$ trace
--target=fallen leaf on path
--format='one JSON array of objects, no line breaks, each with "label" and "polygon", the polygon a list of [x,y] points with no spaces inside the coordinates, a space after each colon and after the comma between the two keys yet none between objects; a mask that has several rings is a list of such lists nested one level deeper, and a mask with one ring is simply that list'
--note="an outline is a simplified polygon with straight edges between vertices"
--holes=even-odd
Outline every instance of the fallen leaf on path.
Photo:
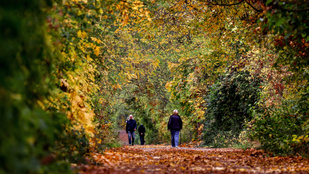
[{"label": "fallen leaf on path", "polygon": [[149,145],[145,146],[127,146],[120,148],[112,149],[108,150],[102,154],[92,154],[93,158],[100,166],[75,166],[82,174],[109,173],[191,173],[261,173],[309,173],[309,159],[302,158],[278,157],[266,157],[265,152],[252,149],[244,151],[239,149],[224,148],[220,149],[183,147],[177,148],[172,148],[168,146],[156,145]]}]

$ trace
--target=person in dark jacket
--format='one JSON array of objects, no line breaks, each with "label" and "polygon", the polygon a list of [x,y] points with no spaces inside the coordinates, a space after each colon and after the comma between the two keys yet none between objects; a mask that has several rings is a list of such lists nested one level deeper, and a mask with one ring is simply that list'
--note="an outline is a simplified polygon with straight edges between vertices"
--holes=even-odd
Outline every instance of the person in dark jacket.
[{"label": "person in dark jacket", "polygon": [[168,130],[170,130],[171,134],[171,139],[172,147],[178,147],[179,137],[180,130],[182,129],[182,121],[179,115],[178,114],[178,110],[175,109],[173,112],[173,115],[170,116],[168,124]]},{"label": "person in dark jacket", "polygon": [[[131,145],[133,146],[134,145],[135,133],[137,126],[136,122],[133,118],[133,115],[130,115],[126,125],[126,132],[128,135],[129,141],[129,145]],[[132,145],[131,143],[131,138],[132,139]]]},{"label": "person in dark jacket", "polygon": [[138,129],[139,134],[140,138],[141,145],[144,145],[144,141],[145,133],[146,132],[145,127],[141,124]]}]

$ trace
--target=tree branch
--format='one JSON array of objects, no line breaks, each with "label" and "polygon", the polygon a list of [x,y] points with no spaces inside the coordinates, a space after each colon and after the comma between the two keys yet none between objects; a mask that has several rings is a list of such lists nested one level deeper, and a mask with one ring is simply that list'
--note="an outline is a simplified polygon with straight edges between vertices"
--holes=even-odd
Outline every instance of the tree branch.
[{"label": "tree branch", "polygon": [[244,0],[242,0],[238,2],[233,4],[229,4],[217,3],[213,3],[209,1],[208,2],[213,5],[226,6],[231,6],[238,5],[244,2]]},{"label": "tree branch", "polygon": [[256,8],[251,4],[248,2],[246,1],[248,0],[244,0],[248,5],[256,11],[258,12],[262,12],[264,10],[260,10]]},{"label": "tree branch", "polygon": [[305,9],[286,9],[279,5],[277,5],[278,9],[283,11],[290,12],[300,12],[309,11],[309,8]]}]

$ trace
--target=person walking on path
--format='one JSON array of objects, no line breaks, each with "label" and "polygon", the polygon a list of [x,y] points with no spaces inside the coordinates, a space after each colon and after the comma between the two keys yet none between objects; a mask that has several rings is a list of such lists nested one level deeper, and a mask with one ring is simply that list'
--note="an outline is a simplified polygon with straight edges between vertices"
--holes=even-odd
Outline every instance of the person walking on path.
[{"label": "person walking on path", "polygon": [[182,129],[182,121],[179,115],[178,114],[178,110],[175,109],[173,112],[173,115],[170,116],[168,124],[168,130],[170,130],[171,134],[171,139],[172,147],[178,147],[179,137],[180,130]]},{"label": "person walking on path", "polygon": [[[130,115],[126,125],[126,132],[128,135],[129,141],[129,145],[131,145],[133,146],[134,145],[135,133],[137,126],[136,122],[133,118],[133,115]],[[131,138],[132,139],[132,145],[131,143]]]},{"label": "person walking on path", "polygon": [[138,129],[139,134],[140,138],[141,145],[144,145],[144,141],[145,133],[146,131],[144,126],[142,125],[144,124],[141,124]]}]

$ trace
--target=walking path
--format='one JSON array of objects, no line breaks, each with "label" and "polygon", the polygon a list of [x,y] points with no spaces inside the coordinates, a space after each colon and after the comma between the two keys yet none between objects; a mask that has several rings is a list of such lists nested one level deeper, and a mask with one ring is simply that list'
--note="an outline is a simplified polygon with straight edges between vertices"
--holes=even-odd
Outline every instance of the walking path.
[{"label": "walking path", "polygon": [[128,140],[128,136],[125,130],[121,130],[117,131],[119,132],[119,138],[123,145],[129,145]]},{"label": "walking path", "polygon": [[92,154],[97,164],[98,165],[85,165],[77,167],[82,174],[125,173],[170,173],[221,173],[309,173],[309,159],[298,157],[293,158],[287,157],[270,157],[262,151],[254,150],[244,150],[228,148],[212,149],[214,148],[187,148],[185,147],[173,148],[169,146],[159,145],[150,145],[138,146],[125,146],[121,148],[111,149],[106,151],[102,154]]}]

